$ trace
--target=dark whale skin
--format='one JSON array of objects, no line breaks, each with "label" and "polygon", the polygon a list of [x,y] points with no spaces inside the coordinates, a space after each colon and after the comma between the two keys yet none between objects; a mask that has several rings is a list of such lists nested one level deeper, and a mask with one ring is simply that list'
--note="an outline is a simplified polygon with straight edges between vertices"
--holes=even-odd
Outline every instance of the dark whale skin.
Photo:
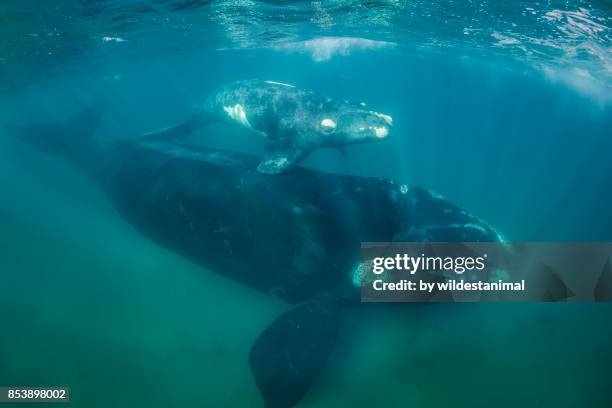
[{"label": "dark whale skin", "polygon": [[[359,263],[360,242],[393,241],[399,233],[404,240],[430,241],[436,240],[497,241],[497,235],[493,229],[444,200],[423,189],[404,186],[387,179],[328,174],[300,167],[293,168],[282,174],[272,177],[256,172],[257,160],[251,156],[198,147],[158,142],[122,143],[110,152],[117,171],[109,177],[109,190],[125,219],[161,244],[221,274],[258,290],[270,293],[292,303],[304,301],[323,291],[331,291],[353,300],[360,294],[352,281],[352,272]],[[460,223],[481,226],[477,229],[443,228]],[[459,229],[464,236],[456,237]]]},{"label": "dark whale skin", "polygon": [[360,286],[353,282],[353,272],[358,265],[361,242],[392,241],[499,241],[499,236],[491,227],[427,190],[404,186],[387,179],[328,174],[296,166],[279,175],[271,176],[257,172],[257,158],[235,153],[177,144],[153,141],[116,145],[109,154],[114,170],[107,174],[108,189],[117,207],[128,221],[160,244],[236,281],[296,304],[267,327],[254,342],[249,355],[249,365],[266,408],[291,408],[303,398],[325,366],[335,344],[342,305],[359,302]]}]

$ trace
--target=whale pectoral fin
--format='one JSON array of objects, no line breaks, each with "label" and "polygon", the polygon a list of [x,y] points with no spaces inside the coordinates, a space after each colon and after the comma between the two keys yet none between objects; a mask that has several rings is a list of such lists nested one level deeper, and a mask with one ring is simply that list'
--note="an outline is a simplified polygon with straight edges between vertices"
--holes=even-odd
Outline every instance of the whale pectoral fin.
[{"label": "whale pectoral fin", "polygon": [[290,147],[286,149],[279,149],[272,145],[268,145],[262,158],[258,166],[257,170],[262,173],[267,174],[279,174],[298,163],[300,161],[306,156],[305,150],[297,147]]},{"label": "whale pectoral fin", "polygon": [[338,303],[326,294],[302,303],[278,317],[258,338],[252,346],[249,358],[250,368],[258,388],[267,408],[289,408],[295,405],[309,389],[324,367],[335,344],[340,310]]},{"label": "whale pectoral fin", "polygon": [[349,158],[349,155],[347,151],[343,146],[339,146],[338,149],[340,153],[341,153],[344,158]]}]

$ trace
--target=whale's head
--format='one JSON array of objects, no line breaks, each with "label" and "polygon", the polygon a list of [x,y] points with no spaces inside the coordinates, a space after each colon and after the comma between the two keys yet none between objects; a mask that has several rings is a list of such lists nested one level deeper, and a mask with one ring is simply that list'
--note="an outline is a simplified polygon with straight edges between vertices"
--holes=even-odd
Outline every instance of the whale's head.
[{"label": "whale's head", "polygon": [[384,140],[388,138],[392,127],[392,117],[388,115],[373,111],[362,109],[353,109],[344,111],[334,115],[329,115],[320,120],[318,126],[320,132],[331,137],[336,143],[343,144],[353,144]]}]

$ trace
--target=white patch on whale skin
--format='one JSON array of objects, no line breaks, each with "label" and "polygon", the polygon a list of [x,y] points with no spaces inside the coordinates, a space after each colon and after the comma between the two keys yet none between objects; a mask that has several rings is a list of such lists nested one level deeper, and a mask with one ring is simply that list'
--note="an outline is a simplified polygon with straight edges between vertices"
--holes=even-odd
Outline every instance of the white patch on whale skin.
[{"label": "white patch on whale skin", "polygon": [[293,85],[279,82],[267,80],[268,81],[263,81],[268,84],[269,84],[285,86],[286,87],[295,88],[295,86]]},{"label": "white patch on whale skin", "polygon": [[228,115],[231,119],[248,128],[253,129],[249,121],[248,122],[247,114],[241,104],[237,104],[233,106],[224,106],[223,109]]},{"label": "white patch on whale skin", "polygon": [[337,126],[336,122],[329,118],[324,118],[320,123],[321,127],[323,127],[323,129],[327,131],[331,131],[335,130]]},{"label": "white patch on whale skin", "polygon": [[367,106],[365,102],[360,102],[359,105],[363,107],[366,107]]},{"label": "white patch on whale skin", "polygon": [[273,162],[276,167],[281,167],[285,165],[288,161],[288,159],[284,157],[280,157],[276,159],[275,158]]},{"label": "white patch on whale skin", "polygon": [[386,115],[378,112],[372,111],[370,111],[370,113],[384,120],[390,126],[392,126],[393,119],[392,118],[390,115]]},{"label": "white patch on whale skin", "polygon": [[375,134],[376,137],[381,138],[385,138],[388,134],[388,129],[385,127],[373,127]]}]

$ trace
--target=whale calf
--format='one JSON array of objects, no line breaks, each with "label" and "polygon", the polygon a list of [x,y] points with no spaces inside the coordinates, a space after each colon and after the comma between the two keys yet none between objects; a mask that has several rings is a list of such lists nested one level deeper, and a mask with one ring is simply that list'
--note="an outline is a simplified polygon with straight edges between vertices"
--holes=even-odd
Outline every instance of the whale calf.
[{"label": "whale calf", "polygon": [[270,177],[255,170],[257,158],[253,156],[171,142],[144,140],[103,143],[93,138],[94,129],[99,120],[99,108],[94,107],[77,115],[65,126],[39,126],[16,129],[21,139],[49,153],[60,155],[74,162],[101,186],[122,217],[155,242],[216,272],[257,290],[276,296],[293,305],[270,324],[253,343],[249,356],[250,369],[267,408],[290,408],[300,401],[323,369],[334,346],[343,308],[360,302],[359,262],[361,242],[421,241],[440,242],[458,241],[495,242],[501,238],[485,223],[461,210],[441,197],[422,188],[405,186],[388,179],[329,174],[297,166],[275,177]]},{"label": "whale calf", "polygon": [[266,138],[266,143],[263,156],[257,168],[261,173],[274,174],[280,173],[302,160],[315,149],[323,147],[343,148],[348,145],[383,140],[388,137],[393,123],[391,116],[367,109],[364,103],[339,102],[327,97],[318,95],[310,91],[302,90],[292,85],[273,81],[251,80],[243,80],[227,84],[211,94],[203,103],[195,108],[191,119],[179,125],[149,133],[144,137],[153,140],[179,140],[184,139],[197,128],[214,121],[219,121],[243,127]]}]

